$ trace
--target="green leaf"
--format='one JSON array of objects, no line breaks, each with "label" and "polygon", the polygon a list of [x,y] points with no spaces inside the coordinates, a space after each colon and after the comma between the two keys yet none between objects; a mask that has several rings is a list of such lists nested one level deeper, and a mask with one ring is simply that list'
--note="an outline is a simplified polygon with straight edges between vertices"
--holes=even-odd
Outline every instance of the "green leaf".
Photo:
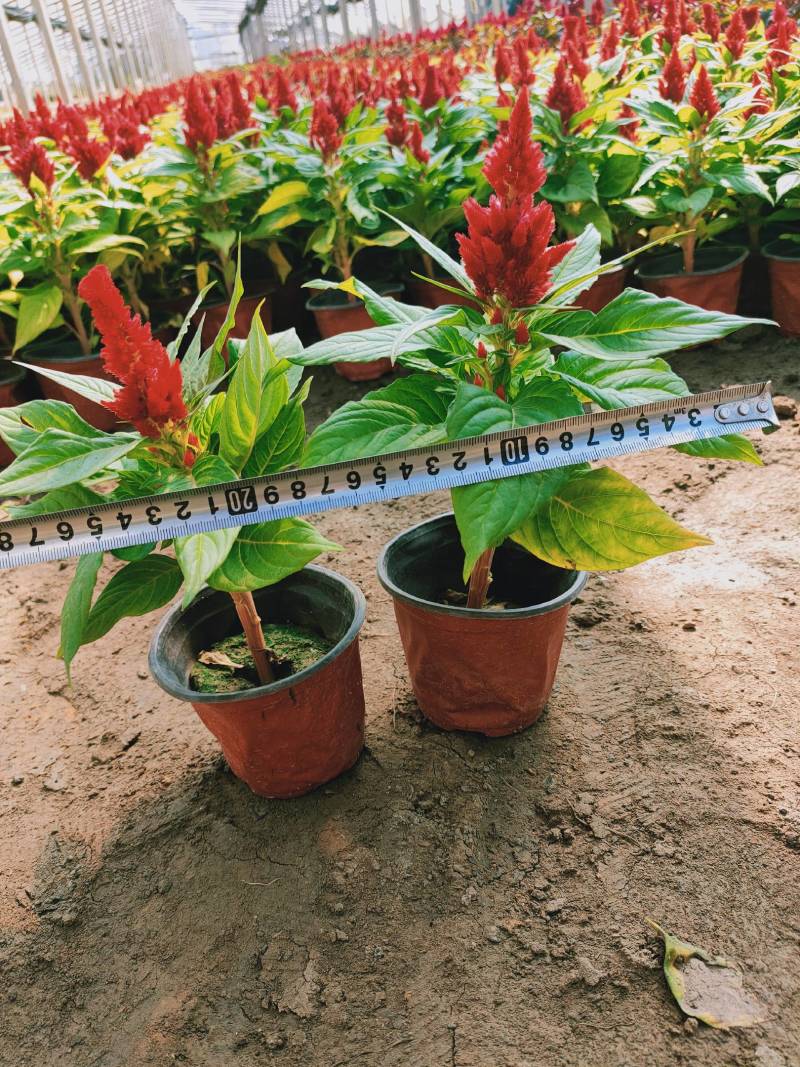
[{"label": "green leaf", "polygon": [[[362,362],[381,358],[396,359],[402,364],[404,356],[430,349],[445,348],[440,327],[431,327],[407,337],[404,343],[398,347],[398,337],[406,328],[406,324],[398,323],[393,325],[379,326],[364,330],[345,333],[328,338],[311,345],[294,358],[293,362],[303,365],[321,365],[339,362]],[[431,309],[423,309],[426,315]]]},{"label": "green leaf", "polygon": [[595,181],[587,162],[583,160],[578,160],[565,175],[554,172],[550,174],[541,192],[543,197],[548,200],[564,203],[589,201],[597,203],[597,190]]},{"label": "green leaf", "polygon": [[711,543],[708,539],[680,526],[652,501],[647,494],[614,470],[603,467],[584,471],[575,471],[542,508],[534,512],[512,538],[534,555],[557,567],[601,571],[624,569],[660,555]]},{"label": "green leaf", "polygon": [[600,166],[597,183],[597,190],[601,201],[621,198],[630,192],[638,177],[641,165],[641,157],[636,153],[613,153],[605,157]]},{"label": "green leaf", "polygon": [[268,339],[260,315],[254,315],[249,335],[243,347],[225,397],[225,403],[219,419],[220,455],[235,471],[241,470],[250,454],[258,433],[262,406],[263,382],[269,367]]},{"label": "green leaf", "polygon": [[13,410],[22,421],[39,433],[51,428],[64,430],[86,438],[106,438],[106,434],[91,425],[82,418],[71,404],[56,400],[39,400],[25,402]]},{"label": "green leaf", "polygon": [[51,514],[76,508],[88,507],[105,502],[107,498],[78,483],[53,490],[27,504],[14,506],[9,509],[12,518],[25,518]]},{"label": "green leaf", "polygon": [[55,370],[42,365],[33,366],[18,361],[21,366],[53,381],[67,389],[96,403],[100,404],[113,399],[116,392],[120,387],[118,383],[83,375],[71,374]]},{"label": "green leaf", "polygon": [[607,409],[640,405],[670,398],[686,396],[690,391],[684,380],[674,373],[663,359],[638,359],[616,360],[601,359],[572,352],[561,353],[551,372],[556,374],[602,408]]},{"label": "green leaf", "polygon": [[673,446],[674,450],[689,455],[705,459],[716,459],[747,462],[757,465],[763,465],[761,459],[750,440],[741,434],[732,434],[711,438],[698,440]]},{"label": "green leaf", "polygon": [[734,160],[725,159],[715,162],[707,168],[717,182],[730,188],[737,193],[747,195],[755,195],[772,204],[772,197],[768,187],[757,170],[753,165]]},{"label": "green leaf", "polygon": [[19,303],[14,348],[14,352],[30,343],[53,325],[61,309],[63,296],[60,288],[56,285],[43,283],[22,293]]},{"label": "green leaf", "polygon": [[76,571],[62,606],[59,655],[64,660],[68,681],[70,677],[70,668],[73,658],[84,641],[84,630],[90,613],[91,603],[98,574],[103,558],[103,553],[93,553],[79,558]]},{"label": "green leaf", "polygon": [[47,429],[0,475],[0,494],[10,496],[44,492],[80,481],[114,464],[139,445],[141,438],[137,435],[123,434],[107,435],[103,438],[86,438],[61,430]]},{"label": "green leaf", "polygon": [[[564,468],[460,487],[451,492],[456,521],[465,553],[464,578],[466,583],[478,558],[486,549],[496,547],[519,528],[527,517],[553,493],[568,476]],[[447,418],[447,436],[451,440],[520,427],[581,414],[582,406],[565,383],[541,375],[526,385],[514,403],[510,404],[485,389],[464,382],[459,385]]]},{"label": "green leaf", "polygon": [[308,441],[303,458],[303,466],[335,462],[441,442],[446,438],[445,420],[452,392],[438,385],[433,376],[417,374],[393,382],[385,388],[373,391],[361,400],[346,403],[317,428]]},{"label": "green leaf", "polygon": [[195,411],[190,420],[190,430],[198,438],[201,448],[206,448],[209,443],[212,433],[218,432],[219,421],[225,405],[225,393],[217,393],[210,397],[207,402]]},{"label": "green leaf", "polygon": [[128,246],[146,247],[146,242],[142,239],[129,234],[101,234],[97,236],[90,235],[85,238],[70,244],[69,251],[70,256],[95,254],[115,248],[122,248]]},{"label": "green leaf", "polygon": [[561,306],[574,303],[577,297],[593,284],[601,265],[600,247],[601,237],[596,228],[590,223],[577,238],[573,247],[559,264],[552,270],[550,291],[546,299],[547,303]]},{"label": "green leaf", "polygon": [[223,369],[220,365],[222,361],[221,354],[229,334],[235,323],[236,310],[244,293],[244,289],[241,277],[241,247],[239,247],[233,289],[224,321],[217,334],[211,347],[211,354],[209,376],[216,376],[220,375]]},{"label": "green leaf", "polygon": [[255,477],[280,471],[294,466],[300,461],[305,443],[305,420],[302,405],[307,395],[310,382],[307,382],[300,393],[295,396],[292,401],[280,410],[277,416],[264,434],[260,435],[242,472],[244,477]]},{"label": "green leaf", "polygon": [[559,318],[557,331],[544,328],[540,333],[549,340],[587,355],[613,360],[624,360],[633,357],[644,358],[716,339],[752,323],[769,324],[769,320],[747,318],[704,309],[672,298],[664,298],[637,289],[627,289],[596,315],[586,311],[571,312]]},{"label": "green leaf", "polygon": [[323,289],[337,289],[362,299],[370,317],[377,326],[412,323],[424,317],[429,309],[401,302],[391,297],[379,294],[365,283],[355,278],[351,278],[341,282],[332,282],[324,280],[318,280],[306,284],[306,288]]},{"label": "green leaf", "polygon": [[227,528],[222,530],[200,533],[175,539],[174,545],[176,557],[181,569],[185,585],[182,606],[187,607],[198,593],[206,584],[212,573],[223,564],[239,532],[238,528]]},{"label": "green leaf", "polygon": [[416,241],[419,247],[430,255],[432,259],[436,262],[470,294],[475,295],[475,287],[462,265],[454,260],[446,253],[417,231],[389,213],[383,212]]},{"label": "green leaf", "polygon": [[298,202],[308,197],[310,192],[309,186],[306,182],[298,180],[293,180],[284,182],[273,188],[266,200],[256,212],[256,217],[268,214],[283,208],[290,204]]},{"label": "green leaf", "polygon": [[296,572],[323,552],[336,550],[339,546],[325,539],[311,524],[299,519],[285,519],[243,527],[226,560],[207,580],[211,587],[228,592],[242,592],[251,591],[271,585]]},{"label": "green leaf", "polygon": [[165,605],[174,597],[180,588],[182,580],[181,570],[176,560],[164,555],[152,554],[145,559],[127,564],[113,576],[102,591],[91,609],[84,628],[82,643],[88,644],[104,636],[124,617],[144,615]]}]

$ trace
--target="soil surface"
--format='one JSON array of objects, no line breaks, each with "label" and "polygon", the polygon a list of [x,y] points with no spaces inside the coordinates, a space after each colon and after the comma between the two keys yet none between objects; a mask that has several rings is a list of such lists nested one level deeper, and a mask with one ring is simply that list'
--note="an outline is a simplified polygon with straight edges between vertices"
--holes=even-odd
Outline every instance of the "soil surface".
[{"label": "soil surface", "polygon": [[[800,681],[798,673],[798,422],[788,417],[779,433],[757,439],[765,467],[700,462],[670,451],[634,457],[620,464],[680,520],[715,539],[714,546],[654,561],[629,572],[594,577],[573,609],[557,684],[545,717],[520,736],[499,740],[440,732],[422,722],[409,687],[390,602],[373,575],[378,548],[398,530],[448,508],[444,495],[326,515],[319,526],[348,550],[329,562],[362,585],[370,601],[361,647],[368,703],[367,750],[352,772],[312,795],[288,803],[259,799],[231,775],[194,712],[163,694],[147,676],[146,651],[155,620],[130,620],[77,656],[71,691],[56,655],[60,607],[74,563],[46,565],[4,574],[0,693],[0,1063],[24,1067],[244,1067],[272,1063],[286,1067],[796,1067],[800,1062]],[[767,1019],[755,1028],[723,1032],[685,1021],[664,985],[659,941],[644,921],[649,916],[686,940],[736,961]],[[800,345],[764,334],[683,354],[673,362],[695,390],[772,376],[777,393],[798,395]],[[312,416],[319,420],[341,401],[365,391],[324,370],[316,372]]]}]

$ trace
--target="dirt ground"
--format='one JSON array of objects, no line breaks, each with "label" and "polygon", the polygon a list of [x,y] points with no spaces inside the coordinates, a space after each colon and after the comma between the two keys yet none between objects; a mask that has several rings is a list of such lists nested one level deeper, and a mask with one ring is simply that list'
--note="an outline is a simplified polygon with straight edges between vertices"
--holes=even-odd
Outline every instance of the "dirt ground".
[{"label": "dirt ground", "polygon": [[[780,433],[757,439],[766,467],[701,462],[667,451],[621,463],[677,518],[714,538],[716,545],[591,580],[571,619],[556,689],[543,720],[522,735],[502,740],[439,732],[419,720],[389,604],[373,575],[377,550],[394,532],[448,507],[443,496],[326,515],[319,525],[348,549],[332,563],[364,588],[370,603],[361,649],[368,701],[367,750],[353,771],[313,795],[289,803],[260,800],[233,777],[194,712],[162,694],[145,671],[152,622],[129,621],[77,656],[71,692],[55,654],[60,606],[73,563],[19,570],[2,576],[4,622],[0,631],[0,1063],[22,1067],[244,1067],[273,1063],[282,1067],[796,1067],[800,1062],[800,681],[798,673],[798,421],[786,420]],[[644,923],[647,915],[694,943],[737,960],[768,1018],[760,1027],[726,1033],[684,1022],[662,980],[659,945]],[[765,335],[684,354],[673,363],[696,389],[772,376],[777,393],[798,395],[800,346]],[[326,371],[317,374],[313,415],[318,419],[357,389]]]}]

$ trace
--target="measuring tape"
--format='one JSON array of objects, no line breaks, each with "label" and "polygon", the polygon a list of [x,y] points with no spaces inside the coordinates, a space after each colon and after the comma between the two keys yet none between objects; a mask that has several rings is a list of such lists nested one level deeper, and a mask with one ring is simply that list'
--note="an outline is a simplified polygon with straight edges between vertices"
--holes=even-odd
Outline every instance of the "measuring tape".
[{"label": "measuring tape", "polygon": [[768,382],[734,387],[640,406],[593,413],[442,444],[195,489],[104,504],[0,523],[0,570],[179,537],[394,499],[603,459],[608,459],[682,443],[705,440],[736,431],[778,428]]}]

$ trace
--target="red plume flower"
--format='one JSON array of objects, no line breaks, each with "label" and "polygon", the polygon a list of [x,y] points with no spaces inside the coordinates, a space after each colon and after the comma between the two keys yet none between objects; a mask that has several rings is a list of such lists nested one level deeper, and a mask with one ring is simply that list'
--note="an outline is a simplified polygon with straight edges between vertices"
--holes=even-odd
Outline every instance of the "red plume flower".
[{"label": "red plume flower", "polygon": [[494,73],[495,79],[498,84],[508,81],[511,73],[511,57],[502,40],[499,40],[495,49],[495,56]]},{"label": "red plume flower", "polygon": [[593,0],[590,10],[589,17],[589,21],[593,26],[598,28],[601,26],[605,16],[605,5],[604,0]]},{"label": "red plume flower", "polygon": [[92,139],[87,139],[82,141],[72,141],[68,146],[68,151],[77,164],[77,168],[80,175],[85,181],[90,181],[97,173],[109,157],[112,151],[112,147],[110,143]]},{"label": "red plume flower", "polygon": [[419,102],[422,108],[426,110],[436,105],[444,97],[444,91],[436,68],[429,64],[425,69],[424,86],[419,98]]},{"label": "red plume flower", "polygon": [[554,73],[554,79],[545,99],[546,106],[560,113],[564,130],[568,129],[570,121],[574,115],[586,106],[586,101],[582,89],[574,80],[563,55],[559,60]]},{"label": "red plume flower", "polygon": [[601,61],[607,61],[615,57],[620,49],[620,36],[616,21],[611,20],[601,41],[600,48],[600,55]]},{"label": "red plume flower", "polygon": [[685,92],[686,80],[686,72],[677,50],[674,46],[663,69],[663,75],[659,82],[659,92],[662,97],[675,103],[681,103]]},{"label": "red plume flower", "polygon": [[737,8],[726,30],[725,37],[725,43],[734,60],[741,59],[747,37],[747,28],[744,21],[741,10]]},{"label": "red plume flower", "polygon": [[678,4],[677,0],[666,0],[663,18],[663,27],[660,37],[660,41],[668,43],[673,47],[679,42],[682,35],[682,23]]},{"label": "red plume flower", "polygon": [[29,141],[27,144],[15,147],[10,155],[6,157],[6,163],[9,169],[25,187],[31,195],[31,180],[34,175],[50,190],[55,180],[55,169],[44,148],[39,142]]},{"label": "red plume flower", "polygon": [[713,87],[707,69],[704,65],[700,65],[690,96],[690,103],[707,122],[715,116],[720,110],[720,104]]},{"label": "red plume flower", "polygon": [[168,424],[185,422],[188,413],[182,398],[182,378],[179,361],[171,361],[165,347],[152,337],[150,326],[142,323],[138,315],[132,316],[105,265],[96,265],[80,283],[77,291],[89,306],[103,342],[101,354],[106,370],[121,383],[112,400],[103,404],[121,420],[131,422],[142,435],[157,439]]},{"label": "red plume flower", "polygon": [[298,106],[297,98],[291,87],[286,75],[283,69],[279,68],[276,72],[272,82],[272,87],[271,102],[274,109],[279,112],[283,108],[287,108],[296,113]]},{"label": "red plume flower", "polygon": [[745,118],[748,119],[753,115],[764,114],[768,113],[771,108],[770,100],[765,93],[763,84],[758,73],[754,71],[751,80],[751,86],[757,90],[754,99],[753,105],[745,111]]},{"label": "red plume flower", "polygon": [[741,9],[742,18],[748,31],[753,30],[761,18],[761,13],[758,5],[751,5]]},{"label": "red plume flower", "polygon": [[620,119],[625,120],[624,124],[620,124],[620,133],[633,143],[637,143],[640,123],[630,105],[626,102],[620,110]]},{"label": "red plume flower", "polygon": [[186,93],[183,116],[185,125],[185,141],[190,150],[196,153],[210,148],[215,142],[217,138],[217,121],[215,112],[212,108],[207,93],[202,86],[199,78],[193,77],[189,82]]},{"label": "red plume flower", "polygon": [[408,126],[404,106],[394,97],[386,107],[386,115],[389,124],[385,128],[384,132],[388,142],[397,147],[401,147],[405,144],[408,133]]},{"label": "red plume flower", "polygon": [[587,76],[589,72],[589,67],[581,55],[574,41],[570,40],[565,42],[563,54],[573,74],[578,80],[583,81]]},{"label": "red plume flower", "polygon": [[486,157],[483,167],[483,174],[497,195],[507,204],[530,199],[541,187],[546,179],[542,149],[531,140],[532,122],[528,94],[523,92],[518,97],[511,114],[507,134],[497,139]]},{"label": "red plume flower", "polygon": [[411,126],[408,142],[409,147],[412,153],[420,163],[425,164],[430,160],[430,152],[425,149],[423,142],[423,132],[418,122],[414,121]]},{"label": "red plume flower", "polygon": [[636,0],[624,0],[621,19],[621,28],[623,35],[627,36],[636,37],[640,35],[642,28],[640,12]]},{"label": "red plume flower", "polygon": [[706,2],[702,6],[703,16],[703,29],[714,42],[718,41],[721,31],[721,24],[720,19],[715,7],[712,3]]},{"label": "red plume flower", "polygon": [[469,233],[456,235],[465,268],[476,287],[478,295],[485,300],[499,298],[513,307],[525,307],[537,303],[548,291],[552,269],[561,261],[574,244],[570,242],[548,248],[555,226],[552,208],[545,200],[535,205],[534,196],[546,178],[540,150],[531,144],[531,121],[527,93],[521,93],[513,110],[507,135],[497,140],[484,166],[484,174],[496,191],[485,208],[470,197],[463,205]]},{"label": "red plume flower", "polygon": [[535,81],[535,74],[530,66],[530,58],[527,45],[527,41],[519,36],[514,42],[514,51],[516,62],[516,70],[513,77],[514,85],[519,89],[532,85]]},{"label": "red plume flower", "polygon": [[325,161],[329,160],[338,152],[343,140],[336,117],[331,110],[325,97],[317,97],[314,104],[310,132],[310,141],[321,153]]}]

